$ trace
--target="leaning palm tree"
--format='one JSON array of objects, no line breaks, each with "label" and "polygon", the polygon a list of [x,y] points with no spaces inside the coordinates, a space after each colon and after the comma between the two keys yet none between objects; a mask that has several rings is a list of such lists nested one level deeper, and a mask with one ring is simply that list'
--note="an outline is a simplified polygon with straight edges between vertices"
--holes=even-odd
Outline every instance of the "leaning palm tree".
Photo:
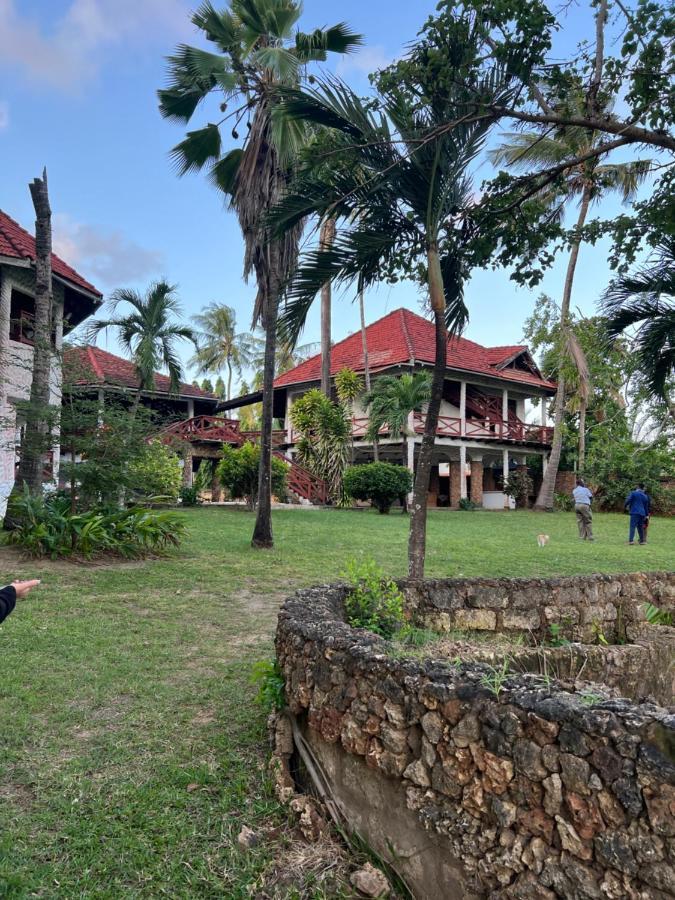
[{"label": "leaning palm tree", "polygon": [[420,411],[430,398],[431,388],[431,378],[427,372],[414,372],[396,376],[381,376],[375,380],[374,388],[365,396],[365,404],[368,410],[369,422],[367,435],[369,440],[374,441],[382,428],[387,425],[390,437],[402,440],[402,465],[408,465],[406,438],[413,437],[415,432],[409,426],[409,414]]},{"label": "leaning palm tree", "polygon": [[236,332],[236,313],[233,308],[224,304],[211,303],[201,313],[192,317],[194,323],[198,330],[196,334],[197,350],[189,364],[197,369],[198,374],[219,374],[224,368],[227,372],[225,399],[230,400],[233,373],[240,375],[243,368],[251,365],[260,344],[259,339],[247,332]]},{"label": "leaning palm tree", "polygon": [[[629,202],[649,172],[650,161],[644,160],[622,163],[609,162],[605,154],[566,170],[563,186],[555,189],[545,188],[539,198],[548,204],[553,216],[561,218],[566,207],[578,200],[578,214],[568,262],[562,297],[560,316],[562,353],[583,364],[583,356],[572,352],[579,347],[570,336],[570,306],[575,274],[582,240],[582,233],[591,205],[611,193],[619,194],[624,202]],[[491,160],[498,165],[505,165],[515,170],[530,171],[533,164],[549,169],[569,158],[582,157],[601,143],[601,134],[577,127],[570,127],[552,134],[549,126],[528,131],[506,134],[503,145],[490,153]],[[534,508],[552,509],[555,484],[562,448],[566,383],[562,365],[560,365],[554,407],[554,433],[549,460]],[[580,417],[580,437],[579,456],[582,469],[585,453],[585,415],[588,391],[578,398]],[[583,97],[578,98],[579,111],[583,111]],[[579,384],[584,385],[585,381],[580,370]]]},{"label": "leaning palm tree", "polygon": [[[212,93],[221,96],[222,120],[188,132],[186,138],[172,152],[180,175],[208,166],[213,184],[227,196],[238,217],[245,243],[244,276],[255,273],[257,292],[253,313],[253,325],[262,324],[266,334],[258,512],[252,540],[254,547],[273,547],[271,512],[271,476],[273,389],[278,305],[282,286],[295,268],[302,222],[279,238],[267,241],[267,213],[284,196],[305,131],[301,122],[290,123],[276,114],[279,87],[298,85],[305,64],[326,59],[328,52],[346,53],[361,43],[361,38],[350,31],[344,23],[311,33],[293,32],[302,10],[299,0],[231,0],[228,8],[218,13],[209,1],[202,4],[191,20],[213,46],[215,53],[182,44],[169,60],[170,86],[159,92],[160,110],[165,117],[188,123],[203,100]],[[226,122],[232,125],[232,138],[237,141],[242,120],[247,128],[242,146],[229,150],[224,149],[221,132]]]},{"label": "leaning palm tree", "polygon": [[[436,133],[434,129],[457,117],[461,89],[451,78],[428,85],[429,93],[392,89],[380,94],[377,113],[340,81],[323,82],[318,90],[289,94],[284,109],[287,116],[308,119],[335,132],[341,160],[350,159],[350,165],[340,165],[328,173],[323,166],[316,175],[311,168],[299,180],[293,194],[280,204],[273,217],[278,229],[291,228],[310,214],[343,222],[332,248],[310,250],[288,289],[288,302],[280,322],[283,334],[296,340],[319,288],[328,281],[364,289],[399,270],[424,272],[435,326],[435,360],[431,392],[416,473],[409,542],[409,574],[418,579],[424,574],[427,496],[435,439],[446,368],[449,331],[460,331],[468,320],[463,297],[463,284],[469,265],[467,256],[473,232],[471,210],[476,199],[467,170],[482,146],[490,124],[485,118]],[[476,90],[495,104],[504,97],[501,74],[495,73]]]},{"label": "leaning palm tree", "polygon": [[[173,318],[181,315],[181,308],[175,293],[175,286],[160,280],[152,284],[143,295],[132,289],[118,289],[112,294],[108,304],[110,318],[92,321],[86,332],[86,340],[94,342],[101,333],[112,330],[121,345],[134,363],[139,383],[132,410],[134,416],[138,407],[142,391],[154,390],[156,370],[167,369],[171,393],[177,393],[183,377],[183,369],[177,350],[177,342],[186,341],[194,343],[193,331]],[[126,305],[130,310],[120,311],[120,305]]]},{"label": "leaning palm tree", "polygon": [[645,265],[626,275],[621,276],[612,281],[603,296],[602,309],[606,318],[608,331],[611,337],[616,337],[630,329],[636,329],[634,346],[648,390],[655,399],[667,402],[671,415],[675,416],[675,405],[672,394],[672,380],[675,373],[675,238],[668,236],[662,239],[653,257]]}]

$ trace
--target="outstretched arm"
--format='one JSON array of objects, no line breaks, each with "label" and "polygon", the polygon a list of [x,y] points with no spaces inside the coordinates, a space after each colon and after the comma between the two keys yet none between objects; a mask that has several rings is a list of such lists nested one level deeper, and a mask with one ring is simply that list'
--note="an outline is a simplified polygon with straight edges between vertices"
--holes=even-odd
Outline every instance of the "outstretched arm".
[{"label": "outstretched arm", "polygon": [[37,579],[26,581],[17,581],[6,587],[0,589],[0,623],[11,613],[15,606],[17,599],[23,599],[30,591],[30,590],[41,582]]}]

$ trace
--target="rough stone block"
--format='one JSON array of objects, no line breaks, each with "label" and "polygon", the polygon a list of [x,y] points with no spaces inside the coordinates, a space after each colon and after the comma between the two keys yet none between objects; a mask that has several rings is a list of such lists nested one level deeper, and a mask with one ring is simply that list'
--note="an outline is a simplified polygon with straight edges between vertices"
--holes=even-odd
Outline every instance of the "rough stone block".
[{"label": "rough stone block", "polygon": [[496,612],[483,609],[465,609],[463,610],[457,610],[454,615],[454,627],[462,629],[495,631],[496,627]]},{"label": "rough stone block", "polygon": [[503,613],[503,627],[509,630],[513,629],[522,630],[537,630],[540,626],[540,616],[538,611],[512,611],[508,610]]}]

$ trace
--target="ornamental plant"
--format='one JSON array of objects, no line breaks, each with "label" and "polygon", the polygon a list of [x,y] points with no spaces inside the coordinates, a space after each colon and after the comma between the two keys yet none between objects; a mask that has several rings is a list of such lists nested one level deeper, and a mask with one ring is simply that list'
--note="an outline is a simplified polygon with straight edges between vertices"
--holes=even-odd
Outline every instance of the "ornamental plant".
[{"label": "ornamental plant", "polygon": [[350,589],[345,599],[345,609],[348,623],[354,627],[366,629],[389,639],[404,626],[404,598],[394,581],[385,577],[383,570],[371,559],[349,561],[344,576],[350,585]]},{"label": "ornamental plant", "polygon": [[374,462],[355,466],[348,469],[344,477],[344,484],[345,490],[353,499],[369,501],[375,506],[380,514],[388,514],[392,505],[396,500],[400,500],[404,509],[406,496],[412,488],[412,473],[405,467],[384,462]]},{"label": "ornamental plant", "polygon": [[[258,498],[258,478],[260,455],[260,446],[247,441],[243,446],[236,448],[226,443],[223,447],[223,456],[216,469],[216,474],[222,486],[227,489],[233,499],[245,498],[249,510],[255,510]],[[286,497],[287,464],[277,457],[272,456],[272,492],[279,500]]]}]

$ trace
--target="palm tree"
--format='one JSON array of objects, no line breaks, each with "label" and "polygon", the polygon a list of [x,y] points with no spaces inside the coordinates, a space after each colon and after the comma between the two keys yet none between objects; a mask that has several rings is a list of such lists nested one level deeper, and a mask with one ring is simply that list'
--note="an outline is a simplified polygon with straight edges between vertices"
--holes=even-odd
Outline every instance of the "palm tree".
[{"label": "palm tree", "polygon": [[[350,31],[344,23],[310,33],[292,32],[302,12],[299,0],[230,0],[229,8],[218,13],[209,1],[202,4],[191,20],[215,48],[215,53],[182,44],[169,61],[170,86],[159,93],[161,115],[187,124],[203,99],[213,93],[220,95],[223,119],[187,133],[186,139],[175,147],[173,153],[180,175],[210,166],[210,176],[215,185],[229,197],[231,207],[237,213],[245,244],[244,277],[254,272],[258,289],[253,312],[253,325],[261,323],[265,331],[265,351],[260,465],[259,500],[252,544],[257,547],[273,547],[271,512],[271,474],[273,393],[278,305],[282,288],[296,266],[302,222],[281,236],[268,241],[267,214],[286,192],[296,155],[306,133],[301,123],[289,123],[275,113],[280,87],[298,85],[303,67],[310,62],[325,60],[328,52],[346,53],[361,43],[361,38]],[[242,146],[224,152],[221,131],[226,122],[232,124],[232,137],[238,141],[238,126],[245,119],[246,131]]]},{"label": "palm tree", "polygon": [[[424,271],[435,327],[435,360],[431,392],[416,473],[409,541],[409,574],[420,579],[424,572],[427,497],[435,438],[445,376],[449,331],[461,331],[468,316],[463,299],[463,283],[468,270],[467,253],[471,241],[474,195],[467,168],[478,153],[491,123],[485,120],[464,123],[435,135],[434,129],[457,116],[457,108],[465,99],[453,78],[430,84],[428,93],[393,89],[380,95],[378,113],[338,80],[322,84],[318,90],[290,93],[283,109],[287,116],[302,118],[336,131],[341,159],[349,158],[351,165],[337,165],[332,172],[308,170],[272,216],[279,230],[292,227],[311,214],[345,221],[331,249],[309,251],[288,290],[288,302],[279,325],[290,340],[296,340],[319,288],[326,282],[354,283],[363,290],[400,268]],[[483,96],[498,97],[501,80],[498,74],[479,88]]]},{"label": "palm tree", "polygon": [[234,372],[240,375],[243,367],[251,365],[260,340],[247,332],[236,332],[236,313],[233,308],[224,304],[212,303],[201,313],[192,317],[198,331],[196,335],[197,351],[190,361],[190,365],[196,367],[198,374],[219,374],[223,369],[227,369],[226,396],[227,401],[231,398],[232,378]]},{"label": "palm tree", "polygon": [[380,430],[386,425],[391,438],[402,440],[402,465],[408,465],[406,438],[414,436],[414,431],[409,428],[409,418],[411,413],[420,411],[430,398],[431,388],[431,378],[427,372],[414,372],[396,376],[381,376],[377,378],[372,389],[365,397],[365,403],[369,413],[368,439],[375,440]]},{"label": "palm tree", "polygon": [[[566,170],[562,187],[554,190],[546,188],[539,197],[550,206],[552,216],[562,217],[565,207],[578,200],[578,212],[575,230],[576,237],[572,239],[561,304],[560,320],[562,354],[569,354],[574,345],[569,337],[570,323],[570,305],[575,275],[582,238],[581,231],[585,224],[591,205],[609,193],[619,193],[624,203],[630,200],[648,173],[651,162],[644,160],[622,163],[609,162],[599,156]],[[529,170],[533,164],[549,168],[567,159],[584,155],[602,142],[600,134],[576,127],[570,127],[552,134],[549,126],[528,131],[506,134],[503,145],[490,153],[491,160],[498,165],[504,164],[515,170]],[[562,448],[566,379],[560,365],[554,407],[554,434],[548,464],[535,506],[540,509],[552,509],[555,484]],[[580,469],[585,455],[585,420],[586,398],[579,396],[580,422]],[[584,99],[580,96],[578,100],[579,109],[583,111]],[[578,383],[585,384],[582,376]]]},{"label": "palm tree", "polygon": [[[327,281],[321,289],[321,390],[330,398],[331,386],[331,317],[332,289],[331,282]],[[330,249],[335,238],[336,227],[334,219],[328,218],[321,224],[320,245],[323,250]]]},{"label": "palm tree", "polygon": [[[144,295],[132,289],[118,289],[112,294],[108,304],[110,318],[92,321],[86,332],[86,340],[95,342],[98,335],[111,329],[115,332],[117,339],[134,363],[139,383],[131,415],[136,413],[142,391],[152,391],[155,387],[155,371],[165,368],[168,373],[171,393],[177,393],[183,377],[182,365],[177,352],[177,343],[181,341],[194,342],[194,335],[190,328],[179,323],[174,317],[181,315],[181,308],[175,293],[175,286],[163,281],[152,283]],[[132,309],[123,313],[117,313],[121,304],[125,304]]]},{"label": "palm tree", "polygon": [[632,328],[637,329],[634,346],[639,358],[640,367],[650,394],[656,399],[667,403],[672,416],[675,416],[671,380],[675,372],[675,238],[666,235],[660,242],[652,259],[645,265],[626,275],[621,276],[611,282],[603,297],[602,306],[610,336],[615,337]]}]

